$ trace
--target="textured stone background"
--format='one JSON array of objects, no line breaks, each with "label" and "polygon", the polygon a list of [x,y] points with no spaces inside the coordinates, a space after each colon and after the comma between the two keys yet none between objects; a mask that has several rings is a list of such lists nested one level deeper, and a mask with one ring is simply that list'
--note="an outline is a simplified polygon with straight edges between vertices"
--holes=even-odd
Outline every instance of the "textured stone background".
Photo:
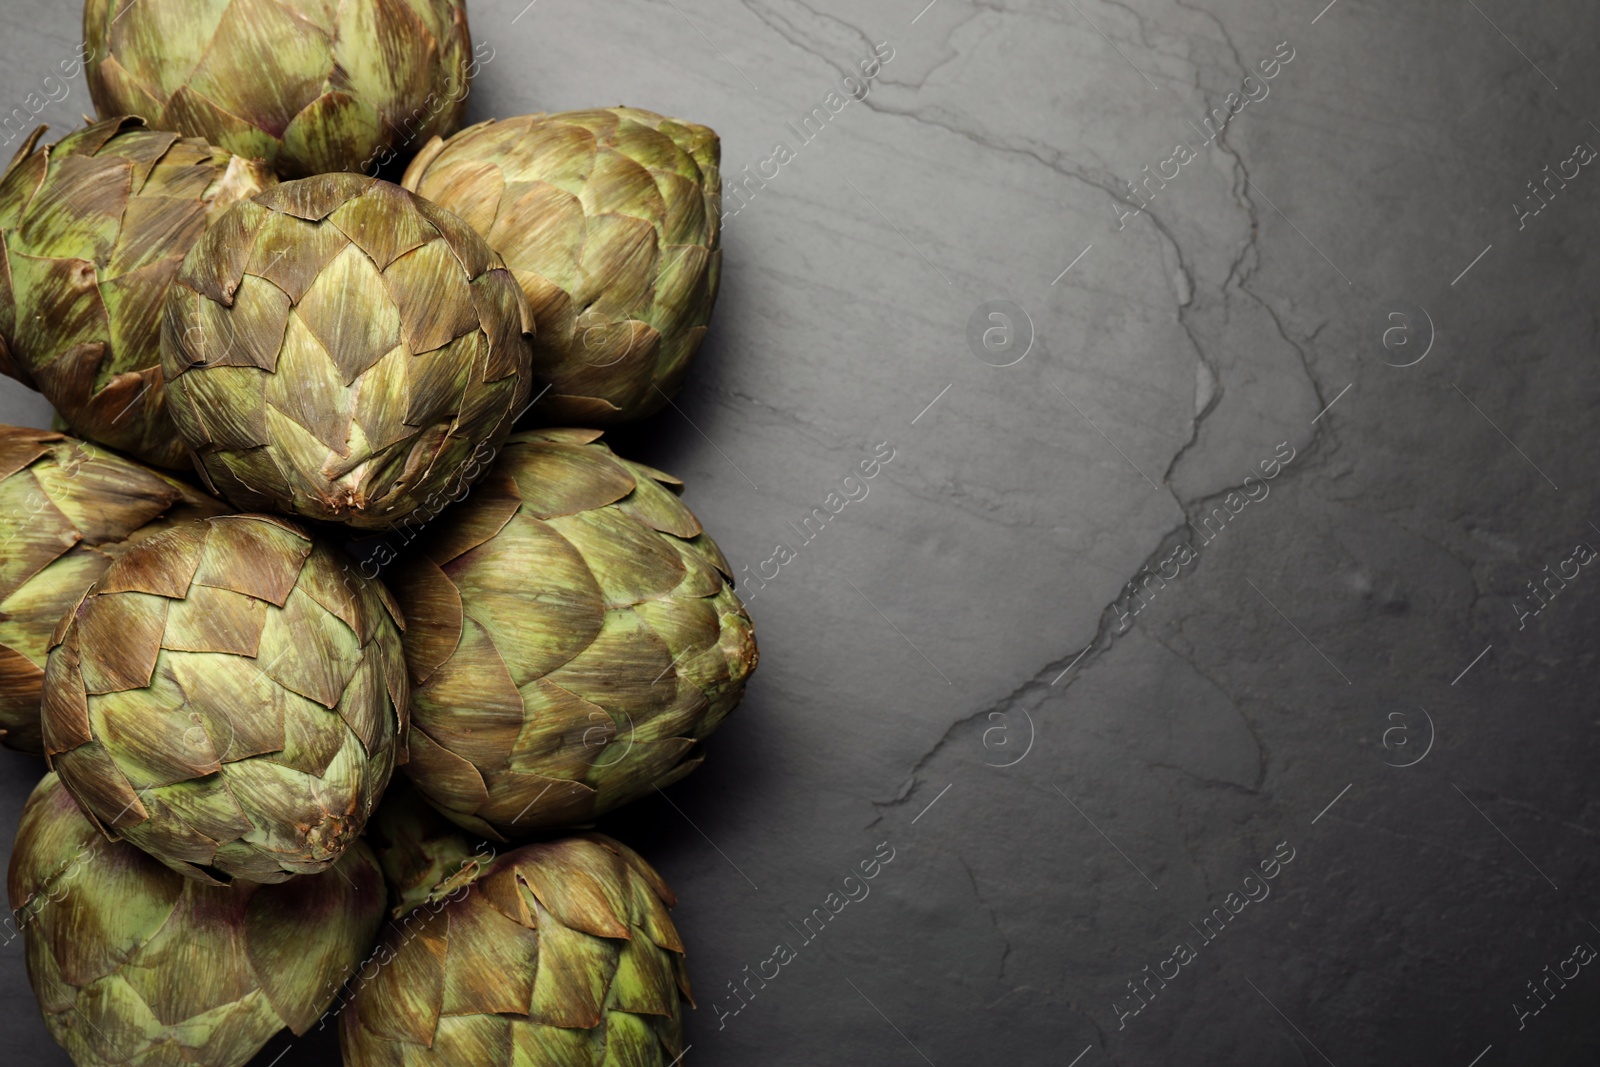
[{"label": "textured stone background", "polygon": [[[686,1062],[705,1065],[921,1064],[1592,1064],[1600,1047],[1600,972],[1590,967],[1519,1028],[1515,1000],[1584,940],[1598,945],[1595,654],[1600,576],[1590,568],[1520,630],[1516,598],[1585,539],[1600,546],[1593,496],[1600,173],[1591,164],[1521,229],[1515,204],[1581,141],[1600,144],[1600,8],[1493,0],[946,0],[592,0],[472,0],[474,33],[496,49],[471,99],[475,118],[627,102],[715,125],[733,178],[786,142],[796,154],[726,227],[724,289],[710,341],[679,403],[619,445],[689,480],[688,499],[736,563],[756,568],[880,441],[896,458],[753,599],[764,659],[741,712],[711,741],[707,766],[681,785],[609,822],[676,886],[699,1001]],[[78,40],[75,4],[9,0],[0,11],[0,106],[17,106]],[[1280,44],[1294,59],[1142,213],[1118,229],[1122,182],[1156,166]],[[9,1063],[65,1064],[36,1017],[18,939],[0,948],[0,1033]],[[809,145],[788,130],[882,42],[894,50],[866,101],[849,103]],[[1199,520],[1230,501],[1239,514],[1133,616],[1125,583],[1169,558]],[[1192,929],[1283,841],[1295,858],[1213,943]],[[793,928],[883,841],[895,860],[808,945]],[[969,318],[992,299],[1015,303],[1009,350],[981,361],[967,340]],[[1198,956],[1136,1016],[1127,984],[1183,940]],[[783,941],[797,956],[742,1009],[727,987]],[[336,1064],[330,1032],[271,1044],[257,1063]],[[39,765],[5,755],[0,817],[7,838]],[[1279,449],[1296,458],[1248,505],[1227,494]],[[46,414],[36,396],[0,384],[0,417],[37,424]],[[80,78],[41,118],[67,128],[89,104]]]}]

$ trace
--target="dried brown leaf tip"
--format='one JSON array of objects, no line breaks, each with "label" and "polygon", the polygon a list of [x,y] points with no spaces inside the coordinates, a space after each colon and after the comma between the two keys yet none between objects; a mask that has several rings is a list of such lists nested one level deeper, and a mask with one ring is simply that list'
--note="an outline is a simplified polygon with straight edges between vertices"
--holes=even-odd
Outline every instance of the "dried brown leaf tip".
[{"label": "dried brown leaf tip", "polygon": [[52,766],[92,819],[109,835],[130,841],[176,870],[200,881],[276,882],[327,869],[360,834],[397,763],[403,762],[408,700],[398,626],[375,586],[344,566],[339,555],[292,523],[275,517],[244,514],[187,522],[126,550],[90,589],[57,633],[46,666],[43,702],[44,747]]},{"label": "dried brown leaf tip", "polygon": [[409,622],[404,638],[414,687],[410,777],[433,802],[465,828],[496,838],[517,838],[538,829],[578,825],[685,775],[698,764],[697,745],[737,706],[758,656],[751,620],[733,590],[728,565],[664,475],[616,456],[590,431],[552,430],[513,435],[489,476],[396,570],[391,586]]},{"label": "dried brown leaf tip", "polygon": [[234,156],[199,139],[149,129],[137,118],[114,118],[83,128],[51,146],[26,146],[0,181],[0,370],[41,391],[75,431],[161,467],[187,467],[190,459],[168,415],[160,369],[160,317],[163,299],[180,263],[213,216],[277,181],[264,166]]},{"label": "dried brown leaf tip", "polygon": [[712,129],[638,109],[621,107],[519,117],[483,123],[425,147],[409,166],[402,184],[457,213],[487,238],[521,284],[536,317],[534,372],[551,387],[535,407],[545,421],[560,424],[611,425],[641,418],[661,408],[677,389],[706,332],[717,294],[721,260],[720,142]]},{"label": "dried brown leaf tip", "polygon": [[89,587],[129,547],[189,519],[219,514],[226,510],[221,503],[166,475],[92,445],[56,433],[0,425],[0,744],[30,752],[42,752],[40,705],[47,653],[56,626]]},{"label": "dried brown leaf tip", "polygon": [[581,1067],[603,1064],[667,1067],[683,1058],[682,1004],[691,1000],[682,944],[667,911],[674,900],[657,873],[629,848],[603,835],[587,834],[520,848],[438,886],[432,899],[395,925],[353,988],[353,1001],[342,1014],[341,1045],[348,1067],[376,1067],[472,1064],[487,1067],[540,1064]]},{"label": "dried brown leaf tip", "polygon": [[531,397],[527,306],[513,278],[480,238],[458,219],[392,184],[352,175],[330,174],[278,186],[232,209],[194,246],[168,296],[162,326],[163,362],[174,419],[212,485],[239,508],[281,511],[366,529],[428,521],[478,476]]}]

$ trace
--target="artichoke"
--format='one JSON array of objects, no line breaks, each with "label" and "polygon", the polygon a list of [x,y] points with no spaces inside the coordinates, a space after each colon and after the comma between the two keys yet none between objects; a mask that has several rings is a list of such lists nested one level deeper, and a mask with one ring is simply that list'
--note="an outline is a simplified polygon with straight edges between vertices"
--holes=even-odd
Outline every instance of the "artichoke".
[{"label": "artichoke", "polygon": [[667,1067],[683,1057],[681,1006],[690,996],[683,946],[667,910],[677,902],[658,874],[633,851],[608,837],[591,834],[529,846],[488,861],[472,861],[432,891],[424,904],[391,929],[375,956],[378,967],[369,982],[365,968],[342,1015],[340,1036],[346,1067],[422,1067],[426,1065],[490,1067]]},{"label": "artichoke", "polygon": [[91,97],[102,114],[145,114],[155,125],[208,139],[242,155],[262,158],[288,178],[330,171],[376,169],[412,140],[448,133],[458,125],[478,62],[473,61],[463,0],[88,0],[83,11],[87,75]]},{"label": "artichoke", "polygon": [[326,870],[359,835],[397,763],[403,762],[407,688],[395,612],[383,588],[342,568],[337,554],[285,520],[264,516],[225,516],[182,524],[123,553],[57,628],[47,664],[42,707],[45,751],[62,781],[106,834],[126,839],[185,875],[216,884],[232,878],[268,883]]},{"label": "artichoke", "polygon": [[163,467],[187,467],[190,460],[167,414],[160,371],[160,315],[163,298],[182,259],[210,221],[236,202],[276,182],[266,168],[194,139],[146,129],[140,119],[121,118],[93,124],[48,147],[36,148],[43,126],[26,141],[0,183],[0,371],[40,390],[74,431]]},{"label": "artichoke", "polygon": [[41,781],[26,805],[9,864],[9,898],[23,931],[29,974],[49,1031],[80,1067],[133,1063],[145,1067],[242,1066],[282,1027],[305,1033],[356,967],[375,937],[383,916],[383,879],[368,849],[358,844],[342,857],[333,871],[276,886],[209,887],[184,879],[131,845],[104,841],[53,774]]},{"label": "artichoke", "polygon": [[729,567],[717,547],[673,492],[682,484],[651,468],[616,457],[591,430],[553,430],[512,436],[492,472],[440,530],[430,530],[389,580],[409,623],[404,640],[413,687],[409,774],[426,796],[461,826],[495,838],[515,838],[535,829],[580,824],[694,769],[696,745],[734,709],[758,657],[750,620],[732,588]]},{"label": "artichoke", "polygon": [[168,295],[162,326],[163,365],[173,416],[212,486],[241,509],[283,511],[368,529],[431,518],[487,468],[488,459],[526,403],[531,386],[528,307],[515,282],[480,237],[456,217],[391,184],[355,175],[333,174],[283,184],[234,207],[193,247]]},{"label": "artichoke", "polygon": [[520,282],[537,316],[534,370],[550,388],[537,407],[547,422],[564,425],[610,425],[641,418],[669,402],[705,334],[718,289],[721,257],[720,141],[710,128],[632,108],[610,108],[486,122],[425,146],[406,171],[402,184],[459,214],[486,236]]},{"label": "artichoke", "polygon": [[374,851],[395,905],[392,914],[398,920],[427,902],[434,888],[474,863],[484,864],[496,857],[495,849],[485,841],[474,851],[455,824],[444,818],[403,776],[393,780],[369,822],[362,841]]},{"label": "artichoke", "polygon": [[184,520],[223,512],[221,503],[150,469],[80,441],[47,431],[0,426],[0,744],[30,752],[41,753],[40,701],[47,651],[56,623],[124,550]]}]

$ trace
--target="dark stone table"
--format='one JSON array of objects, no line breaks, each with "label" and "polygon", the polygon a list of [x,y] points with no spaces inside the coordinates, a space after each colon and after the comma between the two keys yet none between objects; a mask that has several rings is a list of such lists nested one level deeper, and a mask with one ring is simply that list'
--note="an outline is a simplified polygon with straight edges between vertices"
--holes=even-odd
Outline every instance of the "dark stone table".
[{"label": "dark stone table", "polygon": [[[1600,173],[1582,161],[1600,141],[1600,8],[1575,2],[1304,0],[824,0],[472,0],[475,35],[494,49],[470,102],[474,118],[624,102],[711,123],[722,133],[729,195],[723,293],[709,342],[680,400],[617,447],[686,478],[692,505],[748,581],[764,655],[743,707],[711,742],[699,773],[605,824],[656,863],[676,888],[697,996],[687,1064],[1019,1065],[1592,1064],[1600,1047],[1600,970],[1549,981],[1582,944],[1600,945],[1596,699],[1600,574],[1576,560],[1600,540],[1595,499]],[[0,9],[0,108],[22,107],[78,41],[75,4],[11,0]],[[7,1063],[65,1064],[37,1018],[17,939],[0,949],[0,1042]],[[272,1043],[257,1063],[335,1064],[331,1031]],[[0,813],[6,839],[41,765],[6,755]],[[80,77],[39,116],[64,130],[90,105]],[[36,396],[2,385],[0,416],[36,424],[48,416]],[[888,854],[863,900],[836,904],[846,876]],[[890,457],[869,481],[846,481],[876,454]],[[876,78],[846,85],[877,54]]]}]

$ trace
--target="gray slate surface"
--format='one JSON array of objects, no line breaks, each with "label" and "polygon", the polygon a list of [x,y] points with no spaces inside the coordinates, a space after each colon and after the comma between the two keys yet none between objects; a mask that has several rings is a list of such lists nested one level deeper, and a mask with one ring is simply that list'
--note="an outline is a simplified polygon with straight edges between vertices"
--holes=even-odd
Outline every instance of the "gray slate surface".
[{"label": "gray slate surface", "polygon": [[[707,766],[681,785],[609,822],[675,885],[697,993],[690,1065],[922,1064],[1590,1064],[1600,1049],[1600,974],[1589,967],[1519,1027],[1516,999],[1584,940],[1597,945],[1596,634],[1600,580],[1587,569],[1535,617],[1517,613],[1527,583],[1600,536],[1593,492],[1600,175],[1588,166],[1534,218],[1512,206],[1583,140],[1600,147],[1600,9],[1578,2],[1302,0],[881,0],[870,5],[792,0],[472,0],[474,33],[496,49],[472,97],[472,118],[624,102],[707,122],[722,132],[727,176],[755,172],[783,141],[794,154],[726,226],[724,289],[709,343],[679,403],[618,446],[689,481],[688,499],[737,566],[756,568],[783,542],[796,554],[752,601],[764,658],[742,709],[710,743]],[[74,4],[10,0],[0,10],[0,100],[19,103],[78,40]],[[0,1040],[8,1063],[65,1064],[36,1017],[17,940],[0,948]],[[821,104],[881,41],[894,51],[872,88],[805,145],[787,125]],[[809,545],[792,528],[884,440],[895,458]],[[809,944],[794,929],[883,841],[896,858]],[[979,359],[967,333],[979,306],[1000,299],[1024,309],[1033,337],[1025,358],[1021,316],[1009,350]],[[1212,942],[1198,927],[1282,841],[1294,857]],[[1208,147],[1195,127],[1275,51],[1294,56]],[[0,824],[7,839],[39,765],[1,756]],[[326,1034],[270,1045],[259,1064],[335,1064],[338,1053]],[[1124,182],[1164,166],[1179,174],[1119,230]],[[1137,1015],[1126,983],[1169,965],[1179,941],[1195,955]],[[781,943],[795,955],[740,1011],[730,989]],[[46,409],[21,387],[0,383],[0,418],[40,424]],[[80,78],[42,117],[64,128],[89,104]],[[1279,451],[1295,458],[1244,496],[1226,495]],[[1186,529],[1221,507],[1228,522],[1209,542]],[[1125,584],[1162,564],[1141,606]]]}]

